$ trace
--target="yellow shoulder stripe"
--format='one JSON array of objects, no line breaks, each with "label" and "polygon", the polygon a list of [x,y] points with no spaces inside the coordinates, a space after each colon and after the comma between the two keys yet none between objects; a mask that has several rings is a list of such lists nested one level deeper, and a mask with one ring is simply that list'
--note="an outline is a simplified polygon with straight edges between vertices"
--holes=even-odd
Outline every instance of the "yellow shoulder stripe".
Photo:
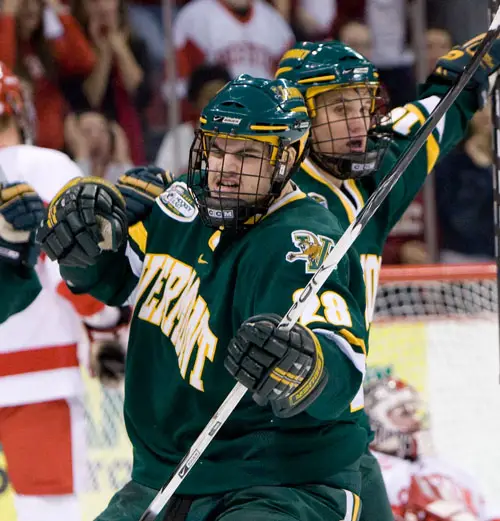
[{"label": "yellow shoulder stripe", "polygon": [[356,214],[355,209],[353,205],[349,200],[342,192],[339,188],[315,171],[311,164],[310,165],[307,160],[302,163],[301,167],[307,174],[318,182],[326,186],[338,197],[346,212],[350,224],[354,221]]},{"label": "yellow shoulder stripe", "polygon": [[146,250],[147,236],[148,236],[146,228],[142,222],[138,222],[138,223],[130,227],[128,231],[129,237],[136,245],[140,248],[141,252],[145,254]]},{"label": "yellow shoulder stripe", "polygon": [[[427,161],[427,173],[429,174],[433,169],[436,163],[440,153],[440,147],[436,139],[432,133],[429,137],[426,143]],[[412,104],[407,104],[405,107],[409,112],[413,114],[418,118],[420,125],[424,125],[426,118],[420,109],[416,106]]]}]

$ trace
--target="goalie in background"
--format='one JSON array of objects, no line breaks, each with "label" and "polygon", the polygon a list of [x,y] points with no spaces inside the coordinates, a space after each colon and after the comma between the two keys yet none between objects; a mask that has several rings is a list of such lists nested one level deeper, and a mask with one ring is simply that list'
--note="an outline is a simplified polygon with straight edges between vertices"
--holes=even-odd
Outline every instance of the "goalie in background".
[{"label": "goalie in background", "polygon": [[[6,281],[1,280],[2,306],[8,305],[21,296],[26,299],[17,309],[1,312],[6,320],[0,324],[0,441],[7,460],[9,477],[15,491],[14,504],[18,521],[81,520],[77,493],[85,482],[85,431],[81,367],[85,358],[82,323],[92,335],[92,358],[96,363],[95,372],[106,381],[119,379],[124,369],[124,346],[115,340],[128,319],[128,310],[106,306],[88,295],[74,296],[61,278],[57,264],[40,254],[30,233],[46,214],[44,206],[64,184],[82,174],[77,165],[61,152],[32,146],[34,115],[30,101],[19,80],[6,66],[0,63],[0,168],[5,179],[0,188],[0,256],[0,277],[5,275]],[[22,276],[26,277],[24,286],[15,283]]]},{"label": "goalie in background", "polygon": [[391,371],[372,370],[374,377],[367,379],[365,386],[365,407],[375,436],[370,446],[380,465],[393,512],[396,521],[451,521],[455,520],[478,521],[498,521],[500,517],[500,509],[486,504],[474,479],[461,469],[442,460],[437,456],[433,455],[430,434],[425,425],[427,413],[417,390],[405,382],[390,375]]}]

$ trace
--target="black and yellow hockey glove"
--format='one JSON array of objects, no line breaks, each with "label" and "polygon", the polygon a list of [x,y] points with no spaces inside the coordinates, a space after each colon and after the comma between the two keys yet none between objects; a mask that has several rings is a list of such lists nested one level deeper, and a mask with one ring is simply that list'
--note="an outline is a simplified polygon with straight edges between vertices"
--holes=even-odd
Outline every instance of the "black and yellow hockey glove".
[{"label": "black and yellow hockey glove", "polygon": [[46,214],[43,201],[30,185],[21,182],[0,185],[0,259],[11,264],[33,267],[36,263],[40,249],[34,239],[35,231]]},{"label": "black and yellow hockey glove", "polygon": [[37,240],[50,259],[58,261],[61,265],[75,267],[87,267],[94,264],[102,251],[107,250],[117,251],[127,238],[127,219],[125,213],[125,201],[114,185],[105,180],[95,177],[78,177],[67,183],[54,198],[49,206],[48,215],[37,232]]},{"label": "black and yellow hockey glove", "polygon": [[126,211],[129,227],[145,219],[150,213],[156,198],[165,191],[173,179],[170,173],[160,168],[153,166],[133,168],[120,177],[117,183],[117,187],[123,196],[126,202]]},{"label": "black and yellow hockey glove", "polygon": [[[445,55],[438,60],[435,68],[431,75],[431,78],[439,79],[446,83],[452,83],[465,68],[480,45],[485,35],[485,32],[468,41],[462,45],[455,46]],[[481,107],[484,102],[484,94],[488,89],[488,78],[498,70],[500,66],[500,41],[498,38],[494,43],[489,53],[484,56],[479,67],[474,74],[466,88],[470,90],[476,90],[480,96]]]},{"label": "black and yellow hockey glove", "polygon": [[252,392],[254,400],[260,405],[270,402],[275,415],[284,418],[293,416],[305,410],[321,393],[327,383],[328,377],[320,344],[313,332],[302,326],[297,324],[288,332],[277,329],[281,316],[274,314],[261,314],[244,321],[236,335],[229,343],[228,354],[225,360],[225,367],[235,378]]}]

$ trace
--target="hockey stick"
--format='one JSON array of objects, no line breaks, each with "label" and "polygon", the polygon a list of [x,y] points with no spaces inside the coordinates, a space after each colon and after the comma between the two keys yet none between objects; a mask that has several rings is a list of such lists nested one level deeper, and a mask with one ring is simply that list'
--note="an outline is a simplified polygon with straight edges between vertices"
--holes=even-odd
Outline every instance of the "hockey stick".
[{"label": "hockey stick", "polygon": [[[438,104],[425,123],[416,134],[414,142],[403,153],[395,166],[368,200],[366,204],[318,269],[278,326],[283,329],[290,330],[300,317],[310,301],[316,294],[355,241],[363,229],[387,196],[434,129],[465,87],[500,33],[500,9],[496,14],[490,27],[479,48],[456,82]],[[184,479],[245,394],[247,389],[242,384],[237,383],[174,471],[171,478],[158,493],[142,516],[139,521],[154,521],[166,505]]]},{"label": "hockey stick", "polygon": [[[500,78],[497,76],[494,82],[492,92],[492,112],[493,134],[494,160],[493,166],[494,170],[493,175],[493,199],[494,221],[495,247],[495,256],[497,268],[497,294],[500,295]],[[498,9],[500,4],[500,0],[490,0],[489,11],[489,16],[491,20],[494,14]],[[498,313],[498,322],[500,326],[500,307]],[[499,340],[499,351],[500,349],[500,338]]]}]

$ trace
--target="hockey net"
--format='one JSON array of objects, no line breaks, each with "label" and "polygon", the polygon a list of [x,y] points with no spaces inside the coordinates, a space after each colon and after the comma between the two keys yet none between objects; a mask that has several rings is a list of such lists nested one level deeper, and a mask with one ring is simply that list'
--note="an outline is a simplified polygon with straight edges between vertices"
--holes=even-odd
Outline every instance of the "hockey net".
[{"label": "hockey net", "polygon": [[386,370],[389,366],[395,374],[418,388],[428,408],[431,436],[435,453],[471,473],[491,500],[500,499],[500,450],[499,445],[500,417],[499,345],[496,268],[493,264],[447,265],[383,268],[378,291],[375,318],[370,335],[370,349],[368,364],[371,369]]},{"label": "hockey net", "polygon": [[[482,265],[445,266],[387,267],[383,269],[379,286],[375,317],[370,336],[370,352],[368,364],[373,370],[386,370],[389,366],[395,374],[416,387],[429,407],[431,432],[436,453],[475,475],[488,497],[500,499],[500,452],[498,439],[500,431],[500,396],[498,351],[499,341],[495,265]],[[131,450],[124,427],[122,414],[123,390],[106,390],[85,375],[86,436],[88,447],[88,486],[81,496],[83,521],[91,521],[104,508],[113,493],[129,480],[131,465]],[[8,492],[2,489],[1,452],[0,455],[0,520],[15,521]]]}]

